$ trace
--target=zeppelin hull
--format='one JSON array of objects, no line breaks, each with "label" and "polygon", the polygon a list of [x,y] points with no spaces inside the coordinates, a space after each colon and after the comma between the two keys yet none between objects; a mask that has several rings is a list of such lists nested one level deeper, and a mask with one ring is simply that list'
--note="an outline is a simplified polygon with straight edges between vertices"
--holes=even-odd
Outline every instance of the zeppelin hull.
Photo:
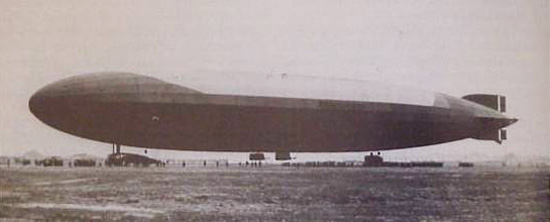
[{"label": "zeppelin hull", "polygon": [[393,149],[441,143],[466,138],[479,130],[476,126],[476,119],[467,117],[449,118],[450,113],[443,109],[414,106],[401,106],[375,103],[367,104],[373,110],[359,110],[291,108],[205,104],[116,102],[97,102],[90,98],[57,98],[56,106],[43,110],[33,110],[40,119],[48,119],[51,126],[69,133],[94,140],[131,146],[184,150],[229,151],[267,151],[320,152],[359,151]]},{"label": "zeppelin hull", "polygon": [[263,151],[318,152],[362,151],[395,149],[443,143],[468,138],[480,138],[514,122],[501,114],[467,101],[438,94],[433,106],[361,101],[347,101],[320,99],[287,98],[204,94],[198,91],[167,83],[152,78],[129,74],[110,74],[89,76],[57,82],[42,89],[29,100],[30,111],[43,122],[59,130],[88,139],[129,146],[181,150],[220,151]]}]

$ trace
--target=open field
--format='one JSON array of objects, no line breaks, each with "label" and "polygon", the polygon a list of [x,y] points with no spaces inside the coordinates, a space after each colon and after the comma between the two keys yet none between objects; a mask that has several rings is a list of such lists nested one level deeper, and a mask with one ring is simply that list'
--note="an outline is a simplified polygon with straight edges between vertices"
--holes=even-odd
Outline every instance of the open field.
[{"label": "open field", "polygon": [[550,169],[502,168],[288,168],[270,166],[259,168],[231,167],[227,168],[202,167],[174,168],[52,168],[30,167],[0,168],[0,221],[28,220],[51,221],[209,221],[550,221]]}]

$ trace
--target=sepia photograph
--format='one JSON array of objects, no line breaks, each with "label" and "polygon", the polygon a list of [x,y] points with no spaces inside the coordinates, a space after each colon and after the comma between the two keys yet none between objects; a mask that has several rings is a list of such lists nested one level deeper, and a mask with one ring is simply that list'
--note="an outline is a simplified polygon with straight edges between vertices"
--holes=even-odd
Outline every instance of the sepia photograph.
[{"label": "sepia photograph", "polygon": [[347,1],[311,0],[162,0],[158,1],[136,0],[0,0],[0,221],[412,221],[550,221],[550,0],[351,0]]}]

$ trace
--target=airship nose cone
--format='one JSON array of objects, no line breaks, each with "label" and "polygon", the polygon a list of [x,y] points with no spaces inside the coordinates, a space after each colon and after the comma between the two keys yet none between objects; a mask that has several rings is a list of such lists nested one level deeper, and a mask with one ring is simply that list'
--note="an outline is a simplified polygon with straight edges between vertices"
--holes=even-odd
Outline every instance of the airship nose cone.
[{"label": "airship nose cone", "polygon": [[33,114],[34,114],[37,109],[39,105],[44,99],[46,97],[45,94],[46,94],[43,89],[41,89],[33,94],[30,98],[29,101],[29,108]]},{"label": "airship nose cone", "polygon": [[67,87],[67,84],[63,81],[59,81],[48,85],[40,89],[31,96],[28,104],[30,112],[36,117],[43,122],[48,123],[67,114],[67,107],[63,105],[63,101],[62,98],[64,94],[66,94],[70,87]]},{"label": "airship nose cone", "polygon": [[29,102],[29,109],[33,115],[42,120],[42,117],[45,112],[48,108],[49,107],[51,107],[50,101],[51,89],[50,87],[44,87],[36,92],[30,97]]},{"label": "airship nose cone", "polygon": [[52,95],[53,90],[54,91],[51,86],[51,84],[40,89],[33,94],[30,99],[31,103],[32,101],[36,101],[44,99]]}]

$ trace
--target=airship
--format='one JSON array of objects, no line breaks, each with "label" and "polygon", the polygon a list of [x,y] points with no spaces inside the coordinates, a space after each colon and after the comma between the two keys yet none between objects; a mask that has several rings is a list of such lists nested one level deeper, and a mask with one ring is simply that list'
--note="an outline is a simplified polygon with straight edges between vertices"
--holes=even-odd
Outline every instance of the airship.
[{"label": "airship", "polygon": [[[305,93],[295,93],[249,95],[208,92],[168,82],[150,76],[121,72],[104,72],[79,75],[59,80],[38,90],[29,100],[29,109],[40,121],[58,130],[80,137],[112,144],[119,153],[120,146],[196,151],[252,152],[275,152],[278,159],[290,159],[290,152],[341,152],[378,151],[409,148],[444,143],[471,138],[501,143],[507,136],[505,128],[518,120],[504,115],[506,108],[506,98],[500,95],[484,94],[473,94],[458,98],[441,93],[419,92],[407,89],[381,87],[377,85],[359,84],[354,90],[355,94],[349,97],[324,95],[310,96]],[[324,92],[334,92],[337,86],[325,86],[318,89]],[[308,92],[306,83],[301,91]]]}]

